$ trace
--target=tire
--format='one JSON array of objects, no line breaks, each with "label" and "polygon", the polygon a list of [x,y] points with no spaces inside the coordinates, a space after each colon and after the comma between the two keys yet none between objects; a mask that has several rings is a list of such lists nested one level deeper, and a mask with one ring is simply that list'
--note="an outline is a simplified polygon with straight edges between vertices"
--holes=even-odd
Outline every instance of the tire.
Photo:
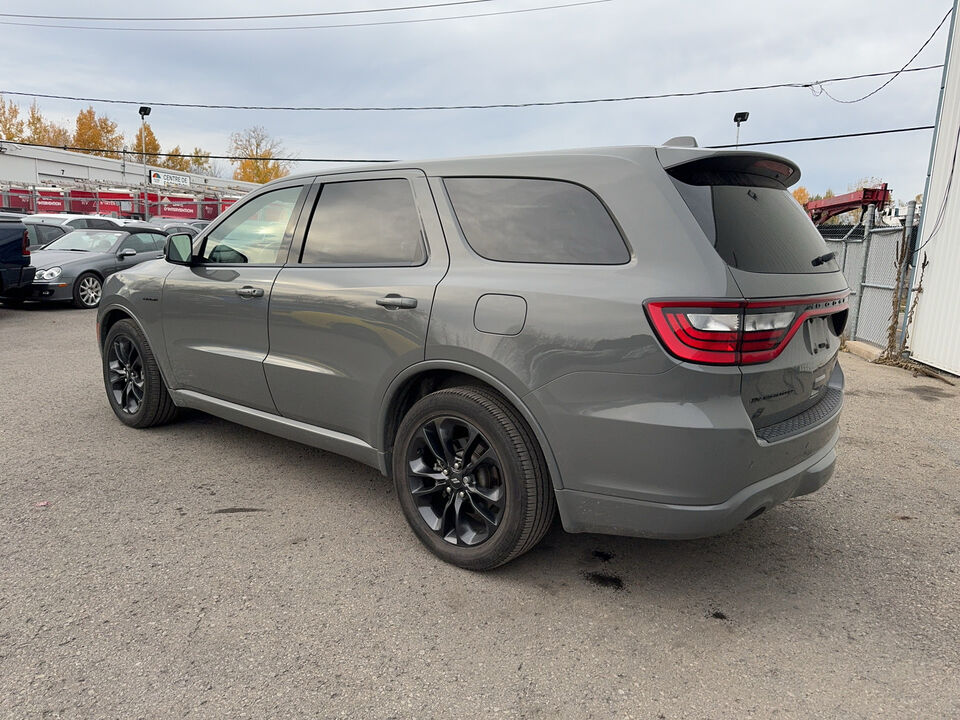
[{"label": "tire", "polygon": [[137,428],[147,428],[167,423],[174,419],[177,410],[164,383],[154,355],[146,339],[137,324],[131,320],[120,320],[112,327],[107,335],[102,354],[103,377],[108,400],[113,411],[124,424]]},{"label": "tire", "polygon": [[82,273],[74,282],[73,291],[73,303],[75,307],[82,309],[92,309],[99,306],[102,295],[102,279],[94,273],[90,272]]},{"label": "tire", "polygon": [[524,421],[502,396],[484,387],[465,386],[435,391],[416,402],[400,423],[393,450],[392,473],[400,505],[412,530],[430,551],[447,562],[469,570],[488,570],[506,563],[535,547],[550,527],[555,513],[555,502],[541,449]]}]

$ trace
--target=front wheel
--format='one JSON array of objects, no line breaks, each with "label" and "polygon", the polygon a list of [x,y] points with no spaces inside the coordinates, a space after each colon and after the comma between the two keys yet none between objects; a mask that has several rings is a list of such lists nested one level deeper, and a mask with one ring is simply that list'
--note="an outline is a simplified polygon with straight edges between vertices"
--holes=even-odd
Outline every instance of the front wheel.
[{"label": "front wheel", "polygon": [[102,356],[104,382],[110,406],[119,419],[126,425],[137,428],[146,428],[166,423],[173,419],[177,410],[165,386],[152,350],[138,325],[131,320],[120,320],[112,327],[107,335]]},{"label": "front wheel", "polygon": [[419,400],[401,421],[393,451],[392,473],[401,507],[414,533],[431,551],[445,561],[472,570],[488,570],[503,564],[532,549],[549,529],[554,513],[554,499],[542,454],[529,428],[504,398],[490,390],[470,385],[436,391]]},{"label": "front wheel", "polygon": [[73,304],[77,307],[83,309],[90,309],[98,307],[102,296],[102,281],[96,274],[87,272],[81,275],[74,281],[73,296]]}]

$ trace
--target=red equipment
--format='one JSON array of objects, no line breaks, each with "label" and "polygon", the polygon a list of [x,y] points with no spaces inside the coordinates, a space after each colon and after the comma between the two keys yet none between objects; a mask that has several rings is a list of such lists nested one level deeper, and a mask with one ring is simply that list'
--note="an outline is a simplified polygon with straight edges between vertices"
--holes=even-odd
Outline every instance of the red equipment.
[{"label": "red equipment", "polygon": [[890,192],[887,187],[887,182],[878,187],[865,188],[852,192],[818,200],[810,200],[804,206],[807,213],[815,225],[821,225],[834,216],[857,209],[864,210],[871,204],[875,205],[879,214],[890,200]]}]

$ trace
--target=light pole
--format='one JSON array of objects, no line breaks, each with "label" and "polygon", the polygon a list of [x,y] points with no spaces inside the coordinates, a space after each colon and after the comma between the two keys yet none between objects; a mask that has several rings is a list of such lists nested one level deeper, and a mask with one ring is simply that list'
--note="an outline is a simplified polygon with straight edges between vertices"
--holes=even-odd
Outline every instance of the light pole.
[{"label": "light pole", "polygon": [[746,122],[749,117],[749,112],[743,111],[735,113],[733,120],[735,122],[737,130],[736,133],[736,148],[739,144],[739,136],[740,126],[742,122]]},{"label": "light pole", "polygon": [[141,117],[141,152],[142,156],[144,177],[143,200],[144,204],[143,209],[144,220],[149,220],[147,197],[148,182],[147,169],[147,161],[145,151],[145,117],[151,114],[151,108],[148,106],[140,106],[138,111]]}]

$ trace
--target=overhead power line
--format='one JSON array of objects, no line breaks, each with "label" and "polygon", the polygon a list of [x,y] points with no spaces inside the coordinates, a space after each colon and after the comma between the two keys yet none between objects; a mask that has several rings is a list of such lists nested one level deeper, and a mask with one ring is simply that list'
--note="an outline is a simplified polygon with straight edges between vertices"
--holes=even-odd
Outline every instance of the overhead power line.
[{"label": "overhead power line", "polygon": [[157,17],[45,15],[10,13],[0,13],[0,17],[31,19],[54,20],[108,21],[141,22],[167,21],[174,22],[279,19],[368,14],[447,7],[491,2],[493,0],[456,0],[449,2],[439,2],[378,8],[297,13],[253,15],[219,16]]},{"label": "overhead power line", "polygon": [[902,67],[902,68],[874,90],[858,98],[846,100],[834,97],[820,84],[810,87],[815,96],[823,94],[835,102],[843,104],[852,104],[860,102],[878,93],[891,83],[901,74],[908,71],[907,68],[921,53],[933,39],[943,26],[953,10],[951,8],[944,16],[938,25],[926,40],[907,62]]},{"label": "overhead power line", "polygon": [[[141,156],[210,159],[302,162],[347,163],[386,163],[397,162],[397,160],[379,159],[309,158],[293,157],[282,157],[266,158],[250,156],[186,154],[174,153],[150,152],[142,153],[136,150],[84,147],[42,144],[5,140],[0,142],[15,145],[96,153],[114,153],[136,157]],[[721,149],[767,145],[788,144],[894,134],[934,129],[933,125],[911,127],[817,136],[762,141],[746,143],[706,146],[706,149]]]},{"label": "overhead power line", "polygon": [[98,31],[155,32],[252,32],[286,30],[309,30],[343,28],[397,25],[512,15],[583,6],[604,4],[615,0],[578,0],[580,1],[528,8],[446,16],[395,20],[389,20],[355,23],[347,23],[315,25],[244,27],[171,27],[97,26],[22,22],[16,21],[0,20],[0,25]]},{"label": "overhead power line", "polygon": [[716,145],[706,146],[710,149],[723,149],[739,147],[746,147],[766,145],[799,143],[849,138],[884,135],[929,130],[933,129],[934,125],[911,127],[840,134],[831,135],[815,136],[787,139],[751,142],[747,143]]},{"label": "overhead power line", "polygon": [[394,160],[378,159],[312,158],[288,157],[263,157],[249,156],[177,153],[151,152],[143,152],[133,149],[120,149],[65,145],[44,144],[24,142],[17,140],[0,140],[0,145],[4,144],[92,153],[110,153],[128,156],[168,157],[173,158],[204,159],[219,159],[236,161],[247,160],[265,161],[314,162],[343,163],[373,163],[394,162]]},{"label": "overhead power line", "polygon": [[911,72],[918,72],[942,68],[943,64],[939,64],[894,71],[864,73],[830,78],[816,81],[779,83],[728,88],[627,96],[515,103],[470,104],[454,105],[384,106],[280,106],[183,103],[74,96],[0,89],[0,94],[46,99],[64,100],[95,103],[202,109],[284,111],[329,112],[375,112],[492,109],[506,109],[623,102],[737,93],[784,88],[808,88],[818,85]]}]

